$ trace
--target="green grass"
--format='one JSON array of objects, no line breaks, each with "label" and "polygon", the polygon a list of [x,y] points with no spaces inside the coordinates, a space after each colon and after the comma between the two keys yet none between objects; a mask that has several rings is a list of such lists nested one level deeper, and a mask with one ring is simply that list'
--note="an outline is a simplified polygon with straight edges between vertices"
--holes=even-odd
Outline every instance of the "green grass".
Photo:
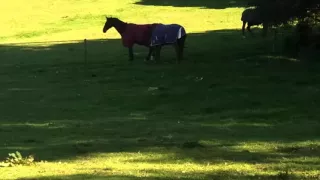
[{"label": "green grass", "polygon": [[[106,15],[111,15],[116,16],[125,21],[137,23],[149,23],[154,22],[173,23],[178,22],[187,28],[187,32],[203,32],[207,30],[232,29],[241,27],[242,23],[239,21],[242,8],[212,9],[204,9],[200,7],[180,7],[182,8],[139,5],[137,0],[125,0],[121,1],[105,0],[86,0],[78,1],[70,0],[42,1],[38,0],[30,2],[26,5],[25,1],[21,0],[15,0],[4,2],[0,8],[1,15],[0,22],[2,25],[0,39],[3,42],[17,42],[70,40],[71,39],[81,39],[120,38],[114,29],[106,35],[102,33],[102,28],[104,24]],[[196,19],[191,19],[188,17],[199,17]]]},{"label": "green grass", "polygon": [[[1,37],[2,42],[28,42],[24,44],[0,44],[0,118],[0,160],[4,160],[11,152],[20,151],[23,156],[34,155],[36,164],[29,166],[0,167],[0,179],[179,179],[319,179],[320,160],[319,83],[319,63],[311,61],[302,61],[286,56],[280,46],[281,37],[276,45],[276,51],[272,53],[272,38],[250,37],[243,39],[239,30],[239,15],[242,9],[233,4],[231,8],[221,1],[203,1],[203,5],[191,2],[173,1],[171,5],[154,4],[150,7],[150,1],[71,1],[36,1],[28,2],[28,7],[23,1],[16,0],[6,2],[0,6],[2,22]],[[101,31],[104,21],[104,14],[114,14],[125,20],[142,23],[155,21],[172,22],[181,22],[187,29],[190,34],[187,40],[186,61],[179,65],[171,63],[176,58],[172,47],[165,47],[162,54],[163,64],[144,64],[143,60],[148,50],[142,47],[134,47],[136,59],[132,64],[128,62],[127,50],[123,48],[114,29],[104,36]],[[82,39],[88,38],[88,64],[84,63]],[[29,43],[44,40],[80,40],[61,43]],[[188,147],[186,142],[198,142],[203,146]],[[17,14],[14,7],[25,7],[25,12]],[[201,17],[200,21],[194,17]]]}]

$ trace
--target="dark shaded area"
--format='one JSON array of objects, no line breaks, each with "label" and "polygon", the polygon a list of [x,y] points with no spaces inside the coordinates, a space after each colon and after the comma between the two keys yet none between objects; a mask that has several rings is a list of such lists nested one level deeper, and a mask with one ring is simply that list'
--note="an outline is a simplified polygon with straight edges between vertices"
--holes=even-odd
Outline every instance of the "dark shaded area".
[{"label": "dark shaded area", "polygon": [[[276,42],[276,51],[271,50],[274,42],[271,36],[268,38],[262,39],[259,37],[250,37],[244,40],[241,36],[241,30],[218,30],[204,33],[189,34],[186,46],[186,58],[193,59],[198,62],[210,61],[205,58],[209,53],[213,56],[214,54],[215,60],[223,59],[224,60],[232,60],[252,57],[262,55],[279,55],[279,53],[284,53],[282,46],[282,41],[284,37],[280,37]],[[62,44],[48,45],[39,43],[19,44],[12,44],[0,45],[1,54],[0,55],[2,66],[27,65],[44,64],[58,66],[64,64],[85,64],[84,49],[84,41],[79,42],[59,42]],[[100,63],[123,64],[123,62],[127,63],[127,61],[122,59],[128,57],[128,50],[122,46],[122,42],[118,39],[100,40],[88,40],[88,44],[87,48],[88,54],[88,64],[95,63]],[[140,46],[135,46],[134,49],[136,59],[135,61],[141,62],[147,53],[147,49]],[[165,61],[174,60],[175,56],[172,46],[166,46],[161,59]],[[257,36],[260,30],[258,29],[253,29],[253,36]],[[220,51],[230,51],[231,49],[234,53],[223,53]],[[38,44],[45,46],[39,48]],[[250,49],[254,46],[254,50]]]},{"label": "dark shaded area", "polygon": [[249,2],[248,4],[248,0],[200,0],[202,1],[196,0],[140,0],[140,1],[135,4],[137,4],[141,5],[156,6],[165,6],[184,7],[198,7],[216,9],[222,9],[234,7],[246,7],[251,4]]},{"label": "dark shaded area", "polygon": [[[276,153],[271,154],[246,151],[239,151],[233,148],[241,143],[255,141],[288,143],[318,139],[320,126],[319,117],[320,97],[318,91],[320,87],[318,80],[320,76],[318,63],[314,62],[306,63],[293,61],[282,53],[280,42],[276,43],[276,50],[272,52],[272,38],[252,38],[242,39],[240,31],[226,30],[189,35],[187,42],[186,61],[179,65],[163,63],[146,65],[142,62],[147,52],[147,48],[135,47],[136,59],[132,64],[127,61],[127,50],[123,48],[119,40],[89,40],[88,45],[88,64],[84,63],[82,43],[59,44],[47,47],[0,45],[1,63],[0,68],[0,107],[1,111],[0,128],[0,156],[3,160],[9,152],[21,151],[23,155],[34,154],[37,160],[58,160],[88,155],[94,152],[160,152],[164,149],[176,153],[176,159],[185,160],[190,159],[198,163],[227,161],[257,163],[276,162],[283,157],[319,157],[319,147],[313,150]],[[186,141],[214,141],[214,145],[204,144],[202,148],[182,147]],[[175,59],[173,47],[166,47],[162,54],[162,59],[169,62]],[[149,90],[151,87],[162,87],[155,90]],[[307,168],[296,163],[300,169]],[[252,177],[242,174],[244,179]],[[72,176],[56,178],[77,178]],[[196,148],[200,153],[191,152]],[[238,175],[226,175],[234,178]],[[220,176],[208,175],[216,178]]]}]

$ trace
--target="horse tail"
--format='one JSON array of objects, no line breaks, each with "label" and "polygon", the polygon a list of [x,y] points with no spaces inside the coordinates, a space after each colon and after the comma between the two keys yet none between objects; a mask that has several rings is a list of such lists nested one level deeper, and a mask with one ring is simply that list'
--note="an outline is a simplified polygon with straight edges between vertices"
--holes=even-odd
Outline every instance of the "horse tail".
[{"label": "horse tail", "polygon": [[178,36],[177,34],[178,39],[179,39],[186,35],[186,31],[184,27],[182,26],[181,25],[178,31]]},{"label": "horse tail", "polygon": [[179,28],[177,36],[179,47],[180,45],[183,50],[186,46],[185,47],[185,42],[187,34],[185,28],[181,25],[179,25]]}]

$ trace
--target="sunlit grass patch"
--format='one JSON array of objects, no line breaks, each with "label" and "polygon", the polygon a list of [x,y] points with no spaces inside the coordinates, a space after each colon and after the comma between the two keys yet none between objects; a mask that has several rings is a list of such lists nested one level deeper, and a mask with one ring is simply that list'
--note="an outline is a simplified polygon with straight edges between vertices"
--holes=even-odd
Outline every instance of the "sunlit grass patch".
[{"label": "sunlit grass patch", "polygon": [[[5,15],[0,18],[3,27],[0,31],[1,32],[0,39],[4,42],[19,42],[42,41],[49,41],[81,39],[119,38],[118,34],[112,31],[105,35],[102,33],[102,29],[106,15],[118,17],[124,21],[141,24],[158,22],[165,23],[179,23],[186,27],[187,33],[203,32],[209,30],[230,29],[241,28],[241,23],[239,17],[243,8],[230,8],[222,10],[208,9],[203,9],[195,7],[164,7],[135,5],[133,0],[119,1],[83,1],[79,2],[67,1],[57,1],[53,2],[45,1],[39,1],[30,2],[26,7],[24,1],[16,0],[15,1],[5,2],[0,10]],[[199,17],[196,21],[185,17]],[[17,9],[24,9],[19,13],[15,13]]]},{"label": "sunlit grass patch", "polygon": [[[51,163],[45,162],[39,163],[34,167],[15,167],[21,174],[25,174],[23,178],[42,177],[67,177],[79,174],[83,174],[83,176],[93,177],[97,176],[106,177],[116,176],[114,177],[128,176],[132,178],[132,179],[140,177],[177,178],[204,179],[212,177],[229,178],[235,178],[239,179],[263,177],[275,178],[287,171],[289,172],[289,177],[307,177],[311,178],[317,177],[317,169],[311,169],[299,171],[299,166],[292,164],[250,164],[233,162],[211,163],[196,163],[179,161],[168,163],[161,159],[174,158],[174,156],[165,156],[161,154],[139,153],[115,153],[106,155],[101,154],[94,157],[67,163],[62,162],[56,163]],[[8,175],[12,169],[7,168]],[[63,165],[63,169],[59,168]],[[41,171],[37,171],[38,168]]]},{"label": "sunlit grass patch", "polygon": [[[24,42],[26,43],[0,45],[0,110],[0,162],[11,152],[21,151],[24,156],[34,155],[36,164],[11,167],[0,167],[0,179],[167,179],[286,179],[317,179],[319,175],[319,102],[318,64],[303,64],[272,49],[274,41],[271,36],[264,38],[258,37],[259,30],[255,29],[256,37],[242,38],[240,17],[243,7],[234,5],[238,2],[191,1],[173,0],[161,5],[147,5],[145,1],[131,0],[82,0],[30,1],[15,0],[3,2],[0,8],[1,42]],[[163,63],[146,65],[143,61],[148,49],[138,46],[134,48],[136,60],[131,63],[127,62],[128,50],[122,46],[119,34],[113,29],[103,35],[102,30],[106,15],[118,17],[126,22],[141,23],[178,23],[186,27],[188,35],[185,61],[177,66],[171,62],[175,57],[174,48],[166,47],[162,53]],[[87,60],[84,56],[84,39],[87,39]]]}]

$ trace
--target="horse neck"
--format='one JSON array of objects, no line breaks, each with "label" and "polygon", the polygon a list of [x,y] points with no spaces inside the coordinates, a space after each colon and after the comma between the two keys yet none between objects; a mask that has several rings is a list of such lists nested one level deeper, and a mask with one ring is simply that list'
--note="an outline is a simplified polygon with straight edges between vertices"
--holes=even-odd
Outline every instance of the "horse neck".
[{"label": "horse neck", "polygon": [[126,29],[127,23],[124,22],[120,20],[116,20],[118,21],[114,24],[114,28],[118,31],[118,33],[122,35],[125,31]]}]

